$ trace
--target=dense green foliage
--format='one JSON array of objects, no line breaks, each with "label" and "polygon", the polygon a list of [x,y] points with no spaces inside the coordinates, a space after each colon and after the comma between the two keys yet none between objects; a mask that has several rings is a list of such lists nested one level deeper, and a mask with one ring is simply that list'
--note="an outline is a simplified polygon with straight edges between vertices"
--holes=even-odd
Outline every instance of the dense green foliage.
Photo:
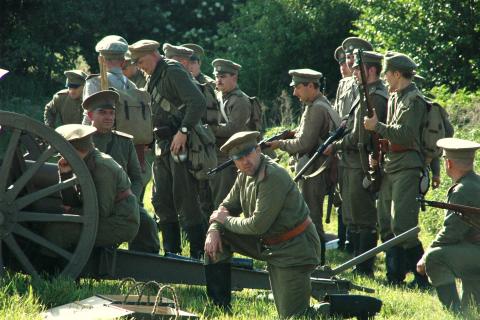
[{"label": "dense green foliage", "polygon": [[349,0],[350,3],[361,11],[359,19],[355,21],[355,33],[371,41],[377,50],[389,50],[403,52],[412,56],[420,66],[419,70],[432,86],[444,84],[454,91],[460,88],[478,89],[480,82],[480,53],[478,46],[480,39],[480,0],[403,0],[395,1],[373,0]]}]

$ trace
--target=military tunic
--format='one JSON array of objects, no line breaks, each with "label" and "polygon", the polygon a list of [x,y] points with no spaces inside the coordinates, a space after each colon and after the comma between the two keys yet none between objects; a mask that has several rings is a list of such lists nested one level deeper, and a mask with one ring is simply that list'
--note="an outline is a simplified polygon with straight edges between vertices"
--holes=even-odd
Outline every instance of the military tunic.
[{"label": "military tunic", "polygon": [[[361,185],[365,176],[364,169],[367,169],[368,163],[367,153],[371,148],[371,134],[363,128],[363,119],[367,114],[366,105],[362,105],[359,98],[355,103],[353,113],[349,114],[346,123],[346,133],[342,139],[335,141],[332,145],[334,152],[342,152],[341,165],[343,169],[343,173],[340,178],[342,181],[342,186],[341,195],[343,200],[342,205],[344,212],[342,216],[344,222],[352,232],[359,232],[363,230],[374,230],[377,222],[377,217],[375,203],[375,196]],[[387,90],[380,79],[368,85],[367,91],[369,92],[371,102],[376,111],[379,121],[385,121],[388,96]],[[363,154],[359,151],[360,143],[364,150]],[[363,155],[364,159],[360,159]]]},{"label": "military tunic", "polygon": [[[101,151],[111,156],[125,171],[130,179],[132,192],[140,199],[143,189],[143,179],[140,166],[131,136],[122,132],[117,131],[113,131],[106,133],[101,133],[97,131],[93,136],[93,141],[96,147]],[[144,207],[140,205],[140,226],[139,231],[134,240],[130,243],[129,248],[133,250],[145,252],[158,253],[160,248],[157,227],[155,222],[148,214]]]},{"label": "military tunic", "polygon": [[[123,74],[122,69],[118,67],[115,67],[108,70],[107,75],[108,82],[108,86],[121,90],[125,90],[131,88],[137,88],[136,85],[125,76]],[[100,76],[96,75],[97,76],[91,75],[86,80],[83,92],[83,97],[85,99],[94,93],[101,91],[101,87]],[[87,115],[87,111],[85,110],[82,124],[89,125],[91,124],[91,122]]]},{"label": "military tunic", "polygon": [[[234,251],[267,262],[271,285],[278,313],[282,318],[300,314],[305,311],[309,304],[311,289],[310,276],[315,266],[319,264],[320,250],[320,242],[314,225],[310,224],[304,232],[290,240],[274,245],[262,245],[261,238],[276,236],[283,234],[303,222],[309,216],[309,210],[298,189],[286,170],[282,168],[266,156],[261,155],[261,161],[258,170],[254,176],[249,176],[243,173],[239,173],[234,185],[221,205],[228,209],[231,216],[227,218],[223,226],[216,222],[210,225],[210,229],[221,230],[223,245],[223,252],[219,253],[219,263],[229,260]],[[214,263],[207,258],[206,263]],[[239,216],[243,211],[243,217]]]},{"label": "military tunic", "polygon": [[[248,130],[249,121],[251,117],[251,104],[247,95],[237,87],[235,89],[225,94],[221,92],[217,92],[217,98],[220,103],[220,122],[218,126],[211,126],[216,137],[217,153],[218,164],[228,161],[228,157],[220,151],[220,147],[235,133]],[[217,207],[224,199],[233,185],[237,174],[235,166],[230,166],[219,172],[210,180],[210,184],[212,191],[214,206]]]},{"label": "military tunic", "polygon": [[[136,235],[138,231],[140,222],[138,201],[135,195],[131,193],[120,200],[116,199],[121,193],[129,189],[131,185],[127,175],[120,165],[109,156],[95,149],[86,155],[84,160],[88,167],[95,185],[98,202],[99,216],[95,246],[116,246],[124,242],[131,241]],[[61,227],[62,232],[57,232],[60,229],[59,224],[54,223],[46,229],[46,237],[55,243],[57,243],[63,247],[68,247],[74,244],[78,241],[81,226],[63,223]],[[81,201],[78,192],[72,188],[62,190],[62,196],[64,205],[72,206],[72,211],[78,214],[82,214]],[[72,177],[72,172],[61,174],[61,182]]]},{"label": "military tunic", "polygon": [[[387,240],[418,225],[419,202],[415,199],[419,194],[419,184],[422,170],[425,166],[424,160],[419,150],[422,127],[425,120],[427,110],[424,100],[414,83],[401,90],[390,95],[387,108],[387,124],[378,122],[374,130],[392,143],[404,146],[408,150],[401,152],[388,151],[384,156],[384,175],[379,193],[378,212],[381,236],[383,241]],[[411,248],[421,244],[417,238],[411,238],[403,243],[403,248]]]},{"label": "military tunic", "polygon": [[171,134],[155,138],[154,184],[155,184],[152,196],[152,202],[161,224],[168,223],[176,223],[180,217],[180,222],[184,227],[202,224],[204,220],[201,211],[198,198],[198,187],[197,182],[184,163],[176,163],[170,155],[170,145],[173,137],[181,127],[186,127],[191,130],[199,121],[205,109],[205,99],[202,94],[191,80],[190,75],[178,62],[168,59],[162,59],[158,63],[147,84],[148,91],[152,97],[152,109],[154,126],[168,129]]},{"label": "military tunic", "polygon": [[[338,114],[332,109],[327,99],[321,93],[312,103],[306,104],[299,126],[296,130],[295,137],[292,139],[280,141],[279,148],[287,152],[296,156],[297,160],[296,171],[299,171],[306,163],[316,150],[318,146],[326,140],[330,131],[336,127],[340,121]],[[332,184],[329,179],[330,175],[330,165],[320,175],[302,180],[299,184],[301,192],[310,210],[310,214],[320,236],[324,234],[322,221],[323,213],[323,201],[328,190],[328,186]],[[314,173],[327,160],[327,156],[321,156],[316,161],[304,174],[307,175]]]},{"label": "military tunic", "polygon": [[[455,282],[456,277],[462,280],[463,293],[462,303],[470,303],[469,299],[473,298],[476,305],[480,305],[480,232],[464,222],[460,217],[451,211],[447,211],[442,229],[438,234],[426,254],[425,262],[426,272],[433,286],[437,287]],[[460,178],[450,189],[448,193],[448,203],[463,205],[480,208],[480,176],[473,171]]]},{"label": "military tunic", "polygon": [[136,85],[136,87],[140,89],[145,88],[145,86],[147,82],[147,76],[142,70],[138,69],[137,68],[137,72],[131,77],[128,79],[131,81]]},{"label": "military tunic", "polygon": [[58,92],[54,95],[52,100],[45,106],[44,117],[44,124],[52,128],[56,128],[56,124],[57,114],[59,117],[60,123],[61,125],[74,123],[81,124],[83,116],[82,99],[72,99],[68,94],[68,89],[63,89]]},{"label": "military tunic", "polygon": [[333,107],[335,111],[339,114],[341,118],[344,118],[349,112],[354,102],[358,95],[358,86],[354,76],[352,76],[341,79],[338,86],[335,101]]}]

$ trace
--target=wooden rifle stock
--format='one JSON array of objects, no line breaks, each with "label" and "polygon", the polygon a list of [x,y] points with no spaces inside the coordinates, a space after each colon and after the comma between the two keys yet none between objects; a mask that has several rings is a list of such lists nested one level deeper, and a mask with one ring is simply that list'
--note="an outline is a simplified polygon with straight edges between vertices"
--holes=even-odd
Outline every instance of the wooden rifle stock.
[{"label": "wooden rifle stock", "polygon": [[421,204],[437,208],[449,210],[453,212],[459,216],[463,221],[476,229],[480,232],[480,208],[473,207],[462,205],[442,202],[426,200],[421,197],[417,197],[417,199]]},{"label": "wooden rifle stock", "polygon": [[108,83],[107,70],[106,66],[105,59],[103,56],[99,56],[98,60],[99,64],[100,72],[100,80],[101,90],[108,90]]},{"label": "wooden rifle stock", "polygon": [[[367,114],[369,118],[373,117],[375,109],[371,102],[371,99],[368,90],[367,75],[366,77],[365,70],[363,60],[363,50],[359,49],[357,56],[361,81],[361,87],[359,91],[364,95],[365,102],[367,109]],[[377,162],[370,166],[369,175],[369,179],[374,183],[380,185],[381,173],[379,164],[380,164],[379,135],[375,132],[371,132],[372,142],[372,148],[371,157]]]}]

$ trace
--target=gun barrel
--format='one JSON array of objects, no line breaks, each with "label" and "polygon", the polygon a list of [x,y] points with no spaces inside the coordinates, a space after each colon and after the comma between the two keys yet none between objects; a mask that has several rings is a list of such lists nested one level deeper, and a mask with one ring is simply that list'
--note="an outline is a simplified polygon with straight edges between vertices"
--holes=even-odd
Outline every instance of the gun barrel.
[{"label": "gun barrel", "polygon": [[377,255],[380,251],[385,251],[398,244],[403,242],[408,239],[415,236],[420,232],[420,228],[417,226],[391,239],[376,247],[371,249],[333,269],[331,273],[333,276],[338,274],[350,268],[371,258]]}]

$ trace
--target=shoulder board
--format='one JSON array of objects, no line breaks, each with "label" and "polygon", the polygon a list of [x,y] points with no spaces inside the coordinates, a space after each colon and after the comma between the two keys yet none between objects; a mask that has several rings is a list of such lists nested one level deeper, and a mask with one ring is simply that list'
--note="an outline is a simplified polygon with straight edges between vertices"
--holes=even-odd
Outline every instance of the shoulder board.
[{"label": "shoulder board", "polygon": [[113,130],[112,129],[112,133],[118,136],[125,137],[123,138],[133,139],[133,136],[127,133],[121,131]]},{"label": "shoulder board", "polygon": [[95,78],[100,76],[100,74],[89,74],[91,75],[87,76],[86,80],[88,80],[92,78]]},{"label": "shoulder board", "polygon": [[68,93],[68,89],[63,89],[59,91],[55,94],[60,95],[67,95]]}]

